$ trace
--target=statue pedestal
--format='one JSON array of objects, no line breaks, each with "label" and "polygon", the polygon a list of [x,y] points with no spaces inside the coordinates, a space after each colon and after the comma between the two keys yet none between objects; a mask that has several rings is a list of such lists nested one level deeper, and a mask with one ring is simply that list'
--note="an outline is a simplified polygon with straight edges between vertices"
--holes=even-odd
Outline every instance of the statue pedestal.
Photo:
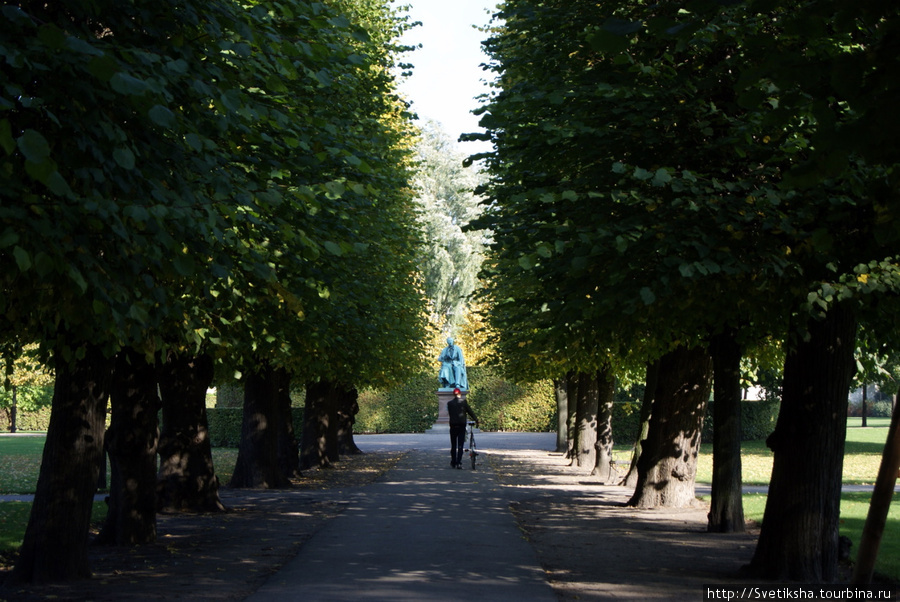
[{"label": "statue pedestal", "polygon": [[[449,415],[447,409],[447,403],[454,398],[453,388],[442,388],[437,390],[439,410],[438,418],[433,426],[424,433],[429,434],[442,434],[449,435]],[[462,391],[463,399],[467,395],[468,391]]]}]

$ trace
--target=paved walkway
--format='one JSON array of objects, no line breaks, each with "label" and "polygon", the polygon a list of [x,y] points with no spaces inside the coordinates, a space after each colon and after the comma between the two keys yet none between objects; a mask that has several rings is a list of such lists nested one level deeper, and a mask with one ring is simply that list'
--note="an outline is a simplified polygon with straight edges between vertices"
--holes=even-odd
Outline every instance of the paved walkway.
[{"label": "paved walkway", "polygon": [[[364,451],[412,450],[382,480],[361,490],[350,500],[347,509],[304,544],[298,556],[288,563],[247,600],[257,602],[274,599],[328,601],[387,600],[445,601],[475,598],[494,601],[557,601],[532,548],[521,534],[508,507],[517,492],[498,486],[490,470],[454,470],[449,467],[448,437],[438,435],[356,436],[357,445]],[[552,449],[556,442],[554,434],[483,433],[475,437],[481,451],[489,454],[491,449]]]}]

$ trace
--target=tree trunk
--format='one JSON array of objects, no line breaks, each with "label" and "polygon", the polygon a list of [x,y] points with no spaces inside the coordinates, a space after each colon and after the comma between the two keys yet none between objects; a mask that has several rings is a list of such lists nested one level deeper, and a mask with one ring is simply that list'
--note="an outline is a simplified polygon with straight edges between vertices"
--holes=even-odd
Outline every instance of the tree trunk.
[{"label": "tree trunk", "polygon": [[156,456],[159,437],[158,420],[160,402],[157,392],[157,372],[155,363],[148,363],[144,355],[131,349],[124,349],[118,355],[115,361],[111,391],[111,422],[105,436],[105,445],[110,461],[110,483],[109,508],[106,521],[97,539],[97,543],[125,546],[156,542]]},{"label": "tree trunk", "polygon": [[9,433],[17,433],[17,387],[12,385],[12,404],[9,412],[10,418],[10,422]]},{"label": "tree trunk", "polygon": [[568,400],[566,383],[566,379],[556,379],[554,382],[554,390],[557,408],[557,429],[556,452],[565,454],[568,450],[568,431],[567,427],[568,417]]},{"label": "tree trunk", "polygon": [[645,388],[640,411],[638,436],[635,442],[631,461],[628,472],[620,484],[621,486],[635,488],[638,480],[638,463],[642,450],[643,442],[647,437],[659,373],[659,360],[647,364],[645,383]]},{"label": "tree trunk", "polygon": [[789,350],[785,365],[782,401],[775,430],[766,441],[774,453],[773,469],[764,516],[756,551],[749,567],[750,573],[772,579],[787,579],[809,583],[833,581],[837,575],[839,513],[849,388],[854,366],[853,358],[856,330],[855,315],[847,309],[836,307],[828,312],[823,320],[809,322],[809,336]]},{"label": "tree trunk", "polygon": [[42,463],[30,516],[17,562],[8,583],[39,583],[90,577],[87,549],[90,518],[98,474],[112,366],[112,362],[93,346],[87,346],[83,357],[70,365],[58,358],[55,366],[56,374],[50,421],[42,457]]},{"label": "tree trunk", "polygon": [[219,497],[219,481],[215,473],[208,430],[208,422],[206,410],[206,394],[214,375],[213,359],[209,355],[181,356],[171,353],[161,368],[159,386],[162,397],[162,429],[159,448],[160,464],[157,476],[157,509],[162,512],[194,511],[199,512],[216,512],[226,510]]},{"label": "tree trunk", "polygon": [[900,412],[892,415],[890,426],[868,512],[860,541],[852,580],[854,584],[871,584],[875,563],[889,512],[900,465]]},{"label": "tree trunk", "polygon": [[714,371],[713,438],[713,476],[710,512],[708,516],[708,531],[722,533],[745,532],[745,525],[742,501],[741,428],[741,403],[742,391],[740,379],[740,363],[743,352],[732,331],[713,336],[711,347]]},{"label": "tree trunk", "polygon": [[291,482],[279,464],[279,424],[283,419],[283,414],[279,409],[277,387],[277,380],[271,367],[266,366],[249,375],[245,384],[245,389],[241,438],[237,462],[229,486],[237,488],[290,488]]},{"label": "tree trunk", "polygon": [[364,453],[357,446],[353,438],[353,426],[355,422],[355,415],[359,412],[358,395],[356,388],[339,391],[338,410],[338,437],[339,453],[346,455],[354,455]]},{"label": "tree trunk", "polygon": [[291,388],[291,375],[285,368],[278,368],[273,371],[273,394],[275,395],[280,417],[276,425],[277,432],[278,466],[283,475],[289,479],[301,477],[299,461],[299,445],[294,431],[290,392]]},{"label": "tree trunk", "polygon": [[302,438],[301,443],[300,464],[301,470],[315,467],[322,468],[327,468],[339,460],[337,435],[336,386],[329,381],[320,381],[307,386]]},{"label": "tree trunk", "polygon": [[863,383],[862,388],[861,417],[861,427],[867,427],[867,417],[868,412],[867,393],[867,385]]},{"label": "tree trunk", "polygon": [[578,377],[578,387],[576,429],[575,462],[579,467],[590,467],[592,470],[596,463],[597,419],[599,400],[598,380],[595,373],[580,373]]},{"label": "tree trunk", "polygon": [[609,483],[615,476],[611,469],[613,440],[612,423],[612,414],[615,389],[615,380],[608,366],[597,372],[598,396],[597,437],[595,466],[592,472],[592,476],[596,476],[605,483]]},{"label": "tree trunk", "polygon": [[567,443],[566,444],[566,458],[574,462],[575,458],[575,447],[577,435],[576,424],[578,389],[578,375],[572,371],[566,374],[566,392],[568,411],[566,422]]},{"label": "tree trunk", "polygon": [[659,374],[647,438],[638,462],[638,481],[635,492],[627,505],[644,508],[665,507],[687,507],[695,502],[695,486],[696,468],[704,413],[710,390],[711,359],[704,348],[688,349],[681,347],[660,358]]}]

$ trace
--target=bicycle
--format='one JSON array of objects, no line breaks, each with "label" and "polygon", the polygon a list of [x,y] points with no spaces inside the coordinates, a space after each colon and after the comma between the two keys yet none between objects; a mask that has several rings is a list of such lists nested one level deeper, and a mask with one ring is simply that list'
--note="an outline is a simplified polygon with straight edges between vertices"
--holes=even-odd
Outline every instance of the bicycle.
[{"label": "bicycle", "polygon": [[478,455],[476,448],[474,437],[474,427],[476,423],[473,421],[468,421],[467,424],[468,448],[463,450],[468,453],[470,457],[472,470],[476,470],[476,459]]}]

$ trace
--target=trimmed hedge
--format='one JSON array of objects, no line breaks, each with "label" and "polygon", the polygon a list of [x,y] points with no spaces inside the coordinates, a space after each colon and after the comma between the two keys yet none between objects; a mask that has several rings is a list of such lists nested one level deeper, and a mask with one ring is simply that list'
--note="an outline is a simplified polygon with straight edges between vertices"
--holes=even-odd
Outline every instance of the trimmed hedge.
[{"label": "trimmed hedge", "polygon": [[436,375],[428,374],[421,374],[390,390],[379,390],[367,389],[360,391],[358,401],[360,410],[356,417],[354,431],[361,433],[400,433],[423,432],[434,424],[438,415],[438,407],[436,393],[438,384]]},{"label": "trimmed hedge", "polygon": [[517,384],[502,378],[496,369],[489,367],[472,367],[467,370],[470,384],[469,402],[479,418],[479,427],[486,431],[550,432],[556,429],[557,410],[552,381],[547,380],[523,384]]},{"label": "trimmed hedge", "polygon": [[[481,429],[492,431],[548,432],[555,429],[556,408],[552,382],[548,381],[519,385],[503,379],[495,369],[488,367],[467,367],[470,386],[468,401],[479,419]],[[398,433],[423,432],[432,427],[438,416],[437,390],[438,382],[436,374],[424,373],[412,378],[398,387],[388,390],[365,390],[360,392],[359,401],[360,408],[354,431],[361,433]]]},{"label": "trimmed hedge", "polygon": [[[238,447],[240,442],[242,418],[242,408],[207,408],[208,423],[210,440],[213,447]],[[295,436],[299,438],[302,429],[303,413],[303,408],[293,407],[292,412],[293,423]]]},{"label": "trimmed hedge", "polygon": [[[743,401],[741,407],[742,441],[757,440],[764,440],[774,430],[779,409],[779,400],[767,400],[765,401]],[[616,400],[613,410],[613,422],[612,427],[615,443],[630,445],[635,441],[638,434],[640,411],[640,402]],[[701,441],[705,443],[711,443],[713,439],[713,421],[712,414],[713,402],[708,402],[701,437]]]},{"label": "trimmed hedge", "polygon": [[[17,431],[35,432],[46,431],[48,428],[51,410],[50,406],[46,406],[37,409],[28,411],[18,408],[16,414],[16,423]],[[3,422],[3,431],[8,432],[11,426],[10,408],[0,408],[0,418]]]}]

